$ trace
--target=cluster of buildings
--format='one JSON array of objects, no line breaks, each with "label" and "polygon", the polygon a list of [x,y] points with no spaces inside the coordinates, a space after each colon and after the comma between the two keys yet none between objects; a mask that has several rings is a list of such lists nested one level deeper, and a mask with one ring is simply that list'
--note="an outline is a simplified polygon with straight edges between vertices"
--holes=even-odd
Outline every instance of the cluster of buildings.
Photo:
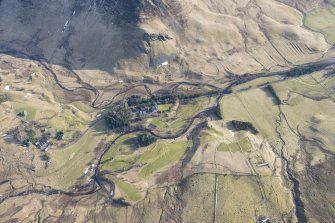
[{"label": "cluster of buildings", "polygon": [[155,104],[149,107],[139,111],[138,113],[139,117],[142,117],[146,115],[157,111],[158,109],[158,105],[157,103],[153,103]]}]

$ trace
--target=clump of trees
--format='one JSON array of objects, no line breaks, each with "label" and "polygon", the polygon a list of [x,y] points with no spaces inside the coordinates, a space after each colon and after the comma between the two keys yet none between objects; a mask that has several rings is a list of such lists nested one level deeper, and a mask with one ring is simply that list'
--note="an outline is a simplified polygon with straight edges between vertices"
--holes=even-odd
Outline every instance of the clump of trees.
[{"label": "clump of trees", "polygon": [[27,129],[29,130],[26,130],[28,138],[29,141],[34,144],[37,142],[36,136],[36,132],[32,129]]},{"label": "clump of trees", "polygon": [[157,103],[151,98],[146,99],[136,95],[127,98],[127,104],[132,112],[137,112],[135,113],[142,111],[152,112],[153,111],[156,109]]},{"label": "clump of trees", "polygon": [[162,95],[160,96],[151,96],[151,99],[157,103],[158,104],[174,104],[176,100],[176,96],[174,95]]},{"label": "clump of trees", "polygon": [[137,136],[137,141],[140,146],[143,147],[147,146],[153,143],[157,140],[157,138],[149,134],[141,134]]},{"label": "clump of trees", "polygon": [[254,134],[258,134],[258,130],[251,124],[253,123],[240,121],[234,120],[232,120],[229,124],[231,125],[233,129],[237,131],[241,131],[246,130],[244,131],[249,131]]},{"label": "clump of trees", "polygon": [[14,136],[16,140],[24,146],[28,147],[30,143],[36,143],[37,141],[36,137],[36,133],[34,129],[30,127],[23,125],[19,126],[14,130]]},{"label": "clump of trees", "polygon": [[1,104],[9,100],[9,96],[6,94],[0,94],[0,104]]},{"label": "clump of trees", "polygon": [[106,114],[104,118],[108,127],[111,129],[115,129],[124,127],[128,127],[130,125],[130,121],[131,115],[129,109],[127,109],[124,105],[123,107],[119,107],[118,109],[111,111],[110,111]]},{"label": "clump of trees", "polygon": [[272,85],[268,85],[267,88],[274,99],[276,105],[278,105],[282,104],[281,100],[274,89]]},{"label": "clump of trees", "polygon": [[62,140],[64,137],[64,132],[62,131],[57,131],[56,134],[55,138],[58,140]]},{"label": "clump of trees", "polygon": [[116,198],[118,199],[113,199],[112,202],[117,205],[125,207],[130,206],[130,203],[125,200],[124,198]]},{"label": "clump of trees", "polygon": [[47,153],[43,152],[40,156],[40,158],[44,163],[44,167],[47,168],[51,159],[49,155]]}]

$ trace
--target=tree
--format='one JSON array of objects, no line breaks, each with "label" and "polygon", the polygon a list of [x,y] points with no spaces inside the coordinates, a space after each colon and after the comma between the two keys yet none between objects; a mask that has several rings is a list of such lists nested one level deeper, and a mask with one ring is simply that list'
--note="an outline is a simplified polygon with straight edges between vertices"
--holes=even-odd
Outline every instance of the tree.
[{"label": "tree", "polygon": [[143,147],[147,146],[153,143],[157,140],[157,138],[151,135],[147,134],[141,134],[137,136],[137,141],[140,146]]},{"label": "tree", "polygon": [[51,159],[47,153],[43,152],[40,157],[41,160],[44,161],[44,167],[47,168],[49,164],[50,160]]},{"label": "tree", "polygon": [[126,127],[130,125],[130,113],[129,111],[125,106],[114,111],[110,111],[104,116],[106,123],[110,129],[114,129],[122,127]]},{"label": "tree", "polygon": [[230,123],[232,126],[234,130],[239,131],[245,130],[249,131],[254,134],[258,134],[258,130],[251,124],[252,123],[240,121],[234,120],[233,119]]},{"label": "tree", "polygon": [[20,126],[15,130],[15,131],[14,135],[16,139],[19,143],[23,143],[24,141],[28,140],[28,136],[24,128]]}]

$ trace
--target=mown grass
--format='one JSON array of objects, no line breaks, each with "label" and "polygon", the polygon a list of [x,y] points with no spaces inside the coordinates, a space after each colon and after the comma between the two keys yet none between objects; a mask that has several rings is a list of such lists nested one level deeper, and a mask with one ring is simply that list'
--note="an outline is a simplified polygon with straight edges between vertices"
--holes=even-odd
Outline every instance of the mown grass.
[{"label": "mown grass", "polygon": [[249,152],[252,148],[251,142],[250,141],[248,137],[246,137],[241,140],[237,142],[229,144],[223,143],[221,143],[217,149],[218,151],[223,152]]},{"label": "mown grass", "polygon": [[173,104],[162,104],[161,106],[160,104],[158,110],[161,112],[165,112],[170,110],[173,106]]},{"label": "mown grass", "polygon": [[171,122],[167,122],[166,123],[165,118],[161,117],[154,118],[151,123],[153,125],[161,129],[170,129],[172,130],[181,128],[186,122],[188,120],[191,118],[205,107],[205,104],[208,99],[207,97],[202,97],[192,100],[189,104],[185,105],[181,105],[181,109],[178,110],[177,114],[177,118],[175,121]]},{"label": "mown grass", "polygon": [[130,168],[134,163],[136,158],[132,151],[131,150],[131,144],[128,143],[127,140],[137,137],[136,136],[135,134],[128,134],[117,141],[108,151],[103,157],[102,159],[102,163],[101,170],[107,170],[113,172],[114,172]]},{"label": "mown grass", "polygon": [[141,195],[139,189],[134,185],[130,183],[125,182],[121,180],[116,177],[112,176],[108,176],[109,179],[112,180],[120,191],[122,196],[127,199],[129,199],[133,201],[137,201],[141,199]]},{"label": "mown grass", "polygon": [[130,148],[131,144],[128,144],[128,140],[136,136],[130,135],[123,138],[118,142],[106,153],[102,159],[102,165],[101,170],[107,170],[112,172],[123,171],[127,170],[134,166],[143,166],[139,173],[142,178],[145,178],[160,169],[182,158],[187,150],[191,145],[191,141],[181,141],[167,142],[163,140],[160,140],[151,145],[147,149],[141,148],[137,148],[135,151]]},{"label": "mown grass", "polygon": [[167,128],[169,127],[164,118],[162,117],[155,117],[157,118],[153,118],[151,122],[151,124],[161,129]]},{"label": "mown grass", "polygon": [[140,176],[144,178],[145,178],[155,172],[161,168],[170,164],[182,158],[184,155],[186,151],[191,145],[190,141],[180,141],[176,142],[170,143],[159,142],[156,144],[141,156],[141,157],[137,162],[142,164],[147,163],[147,164],[140,172]]},{"label": "mown grass", "polygon": [[27,113],[26,119],[30,121],[35,119],[36,113],[36,109],[32,107],[23,107],[24,105],[23,106],[18,103],[16,103],[13,105],[17,108],[15,108],[15,113],[18,114],[20,112],[26,111]]}]

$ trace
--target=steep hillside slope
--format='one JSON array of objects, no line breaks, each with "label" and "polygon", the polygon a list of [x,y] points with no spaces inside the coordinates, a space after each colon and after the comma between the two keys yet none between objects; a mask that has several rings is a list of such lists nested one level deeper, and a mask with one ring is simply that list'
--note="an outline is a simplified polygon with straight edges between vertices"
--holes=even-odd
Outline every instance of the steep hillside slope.
[{"label": "steep hillside slope", "polygon": [[[183,1],[179,0],[157,0],[127,1],[115,0],[111,1],[95,0],[42,1],[34,0],[2,0],[0,7],[0,49],[13,49],[44,58],[51,64],[64,65],[81,72],[90,78],[96,77],[96,70],[105,71],[109,74],[127,74],[143,72],[155,74],[155,69],[167,60],[172,62],[171,67],[177,77],[185,78],[184,73],[190,74],[197,73],[196,79],[215,79],[220,78],[229,73],[240,74],[279,69],[320,59],[331,46],[327,43],[323,35],[306,29],[302,27],[303,14],[295,9],[276,1],[253,0],[236,2],[231,0],[218,1],[192,0]],[[157,34],[152,36],[144,34]]]}]

